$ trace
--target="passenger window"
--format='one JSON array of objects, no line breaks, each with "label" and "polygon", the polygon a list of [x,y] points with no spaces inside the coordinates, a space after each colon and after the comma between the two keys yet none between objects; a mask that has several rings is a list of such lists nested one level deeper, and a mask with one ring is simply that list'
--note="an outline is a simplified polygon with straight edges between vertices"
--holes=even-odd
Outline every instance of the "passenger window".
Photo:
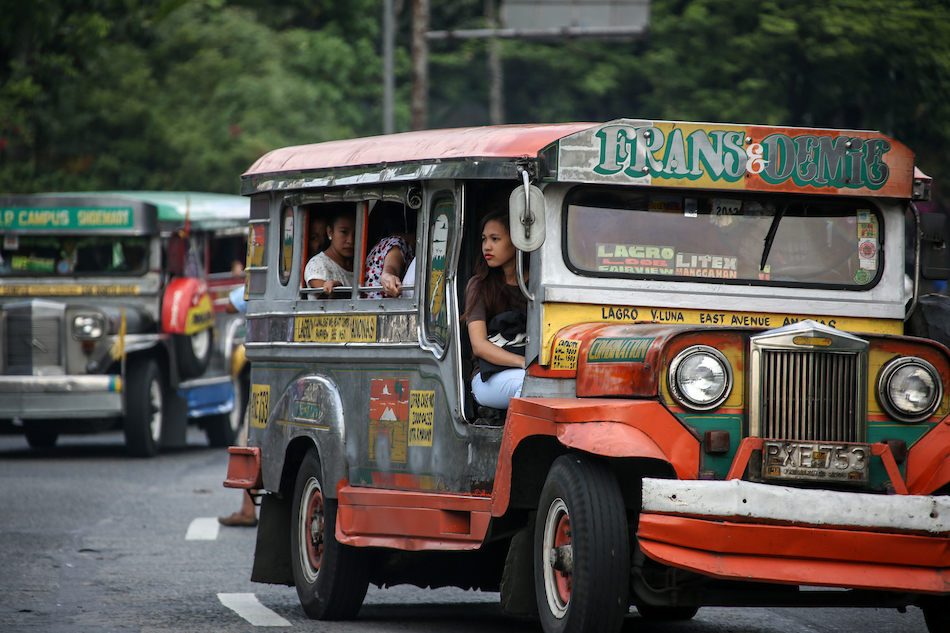
[{"label": "passenger window", "polygon": [[266,256],[267,228],[270,221],[267,196],[254,196],[251,200],[247,254],[246,272],[247,292],[254,295],[263,294],[266,289],[266,281],[267,261]]},{"label": "passenger window", "polygon": [[282,209],[280,224],[282,228],[281,253],[279,264],[279,280],[282,285],[287,285],[290,278],[293,262],[294,228],[294,207],[287,206]]},{"label": "passenger window", "polygon": [[404,277],[408,267],[415,257],[417,214],[402,203],[387,201],[377,201],[372,207],[367,225],[368,229],[364,233],[367,237],[366,247],[367,251],[364,261],[363,282],[360,287],[361,297],[375,299],[392,298],[386,291],[395,292]]},{"label": "passenger window", "polygon": [[451,245],[455,244],[455,207],[453,198],[449,196],[440,196],[434,199],[428,234],[428,246],[429,260],[425,277],[427,281],[425,287],[425,326],[427,339],[443,349],[447,346],[449,336],[446,285],[447,268]]}]

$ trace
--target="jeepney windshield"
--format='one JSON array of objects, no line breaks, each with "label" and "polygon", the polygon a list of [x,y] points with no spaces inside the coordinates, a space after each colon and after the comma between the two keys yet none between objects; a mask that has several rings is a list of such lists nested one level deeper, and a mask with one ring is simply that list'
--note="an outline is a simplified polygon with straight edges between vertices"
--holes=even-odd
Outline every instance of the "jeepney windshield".
[{"label": "jeepney windshield", "polygon": [[4,234],[0,246],[0,277],[28,277],[93,276],[106,274],[143,275],[148,269],[148,249],[147,238],[136,236],[69,236]]},{"label": "jeepney windshield", "polygon": [[775,196],[744,197],[673,195],[651,195],[641,191],[581,190],[568,200],[565,237],[567,262],[576,273],[592,276],[792,286],[822,286],[863,290],[876,282],[884,266],[880,247],[881,225],[879,214],[865,201],[779,197]]}]

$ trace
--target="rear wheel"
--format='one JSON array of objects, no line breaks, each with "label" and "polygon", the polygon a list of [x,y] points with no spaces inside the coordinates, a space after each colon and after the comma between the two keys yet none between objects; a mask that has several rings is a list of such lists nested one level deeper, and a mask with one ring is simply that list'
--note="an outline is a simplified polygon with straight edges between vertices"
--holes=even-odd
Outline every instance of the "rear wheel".
[{"label": "rear wheel", "polygon": [[325,498],[323,493],[322,472],[316,450],[311,450],[305,457],[300,467],[295,487],[291,528],[293,570],[298,597],[305,612],[310,618],[325,620],[353,619],[360,609],[368,587],[368,572],[364,551],[341,544],[335,539],[336,500]]},{"label": "rear wheel", "polygon": [[207,368],[211,357],[212,345],[212,328],[205,328],[191,335],[173,335],[179,371],[184,379],[201,376]]},{"label": "rear wheel", "polygon": [[554,461],[542,490],[535,532],[535,589],[542,626],[546,633],[569,633],[585,631],[619,631],[628,610],[629,549],[626,514],[621,491],[613,473],[601,463],[583,456],[565,455]]},{"label": "rear wheel", "polygon": [[130,363],[127,373],[126,410],[124,422],[124,433],[127,448],[132,455],[138,457],[151,457],[157,454],[161,444],[162,430],[165,406],[165,386],[157,363],[152,358]]}]

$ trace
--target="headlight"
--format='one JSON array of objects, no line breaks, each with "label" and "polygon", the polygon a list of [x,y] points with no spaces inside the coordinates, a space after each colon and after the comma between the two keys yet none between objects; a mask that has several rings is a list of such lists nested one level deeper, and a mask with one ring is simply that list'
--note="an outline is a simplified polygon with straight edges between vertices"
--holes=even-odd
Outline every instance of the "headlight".
[{"label": "headlight", "polygon": [[711,347],[701,345],[685,349],[674,358],[669,368],[669,382],[673,395],[683,406],[695,410],[709,410],[718,406],[727,399],[731,390],[732,382],[732,373],[730,364],[722,353]]},{"label": "headlight", "polygon": [[914,357],[894,359],[882,369],[878,384],[879,401],[890,416],[901,422],[908,423],[915,423],[926,419],[933,414],[941,402],[943,385],[938,372],[928,361]]},{"label": "headlight", "polygon": [[100,338],[104,332],[104,318],[98,314],[82,314],[76,316],[73,321],[73,337],[79,340],[88,340]]}]

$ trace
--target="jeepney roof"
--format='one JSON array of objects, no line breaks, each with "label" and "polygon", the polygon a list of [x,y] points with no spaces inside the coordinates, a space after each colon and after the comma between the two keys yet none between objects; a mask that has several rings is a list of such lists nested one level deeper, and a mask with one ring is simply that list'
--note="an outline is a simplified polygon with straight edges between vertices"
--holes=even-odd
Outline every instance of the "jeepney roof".
[{"label": "jeepney roof", "polygon": [[538,170],[532,176],[544,181],[651,186],[856,195],[882,197],[911,198],[914,176],[914,155],[908,148],[878,132],[866,130],[838,130],[733,124],[619,119],[604,123],[572,123],[493,126],[421,131],[303,145],[273,150],[254,163],[242,177],[242,195],[271,191],[346,187],[436,179],[520,179],[519,164],[532,162]]}]

